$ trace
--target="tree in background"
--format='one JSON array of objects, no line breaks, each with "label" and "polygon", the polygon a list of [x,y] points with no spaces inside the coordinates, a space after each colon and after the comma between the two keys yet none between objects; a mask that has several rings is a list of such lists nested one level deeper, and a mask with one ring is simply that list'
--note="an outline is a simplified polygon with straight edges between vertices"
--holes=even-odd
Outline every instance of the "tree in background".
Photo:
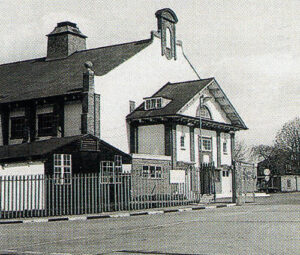
[{"label": "tree in background", "polygon": [[249,148],[247,146],[244,141],[235,139],[234,154],[234,161],[248,161],[249,155]]},{"label": "tree in background", "polygon": [[300,118],[296,117],[295,119],[284,124],[280,131],[277,134],[275,140],[275,146],[281,153],[281,158],[287,163],[286,166],[288,172],[295,173],[300,173]]},{"label": "tree in background", "polygon": [[293,120],[284,124],[277,134],[275,138],[274,145],[259,145],[251,147],[251,156],[254,161],[259,162],[263,162],[263,167],[271,169],[273,175],[274,174],[300,173],[300,118],[298,117]]}]

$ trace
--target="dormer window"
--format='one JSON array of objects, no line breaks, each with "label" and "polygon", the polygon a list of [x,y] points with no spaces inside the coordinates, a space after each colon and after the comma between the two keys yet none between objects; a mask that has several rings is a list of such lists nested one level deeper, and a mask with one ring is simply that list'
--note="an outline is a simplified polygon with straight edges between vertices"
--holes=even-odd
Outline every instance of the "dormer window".
[{"label": "dormer window", "polygon": [[159,109],[162,108],[162,98],[148,98],[150,99],[146,99],[145,102],[145,110]]}]

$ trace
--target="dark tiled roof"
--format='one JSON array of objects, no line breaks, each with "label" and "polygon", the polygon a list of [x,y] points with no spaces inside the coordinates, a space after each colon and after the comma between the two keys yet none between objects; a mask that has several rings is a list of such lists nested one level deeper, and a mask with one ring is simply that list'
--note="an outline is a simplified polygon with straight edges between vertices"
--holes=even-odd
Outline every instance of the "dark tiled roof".
[{"label": "dark tiled roof", "polygon": [[56,149],[75,141],[82,137],[80,134],[79,136],[75,136],[59,138],[52,138],[47,140],[37,141],[30,143],[26,143],[14,145],[10,145],[0,146],[0,161],[3,160],[13,158],[25,158],[30,157],[41,156],[46,154]]},{"label": "dark tiled roof", "polygon": [[28,143],[13,145],[0,146],[0,162],[5,162],[11,159],[17,159],[36,158],[41,157],[71,143],[81,140],[87,137],[91,137],[100,141],[100,151],[110,150],[115,152],[127,158],[131,158],[130,155],[125,153],[102,140],[92,135],[79,135],[75,136],[58,138],[53,138],[45,140]]},{"label": "dark tiled roof", "polygon": [[136,119],[142,117],[149,117],[160,116],[173,115],[177,113],[182,107],[209,83],[215,79],[211,78],[206,79],[191,81],[175,83],[168,83],[151,97],[162,97],[167,98],[173,100],[164,107],[160,109],[150,110],[144,110],[144,103],[141,104],[137,109],[127,116],[127,119]]},{"label": "dark tiled roof", "polygon": [[83,72],[85,71],[84,64],[87,60],[93,62],[93,68],[95,75],[100,76],[104,75],[142,50],[152,43],[151,39],[139,41],[123,44],[86,50],[76,52],[68,57],[62,59],[46,61],[46,58],[41,58],[13,63],[0,65],[0,103],[19,101],[74,93],[82,90],[82,86]]}]

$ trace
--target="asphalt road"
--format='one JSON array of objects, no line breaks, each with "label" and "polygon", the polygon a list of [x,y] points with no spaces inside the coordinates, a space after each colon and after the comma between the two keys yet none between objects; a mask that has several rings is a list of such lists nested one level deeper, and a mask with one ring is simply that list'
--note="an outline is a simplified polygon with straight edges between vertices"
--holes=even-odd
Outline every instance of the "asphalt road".
[{"label": "asphalt road", "polygon": [[294,254],[300,254],[300,193],[292,194],[273,194],[268,198],[260,198],[256,200],[257,204],[249,204],[239,207],[213,209],[156,215],[150,215],[120,218],[103,219],[84,221],[17,224],[13,225],[0,225],[0,254],[140,254]]}]

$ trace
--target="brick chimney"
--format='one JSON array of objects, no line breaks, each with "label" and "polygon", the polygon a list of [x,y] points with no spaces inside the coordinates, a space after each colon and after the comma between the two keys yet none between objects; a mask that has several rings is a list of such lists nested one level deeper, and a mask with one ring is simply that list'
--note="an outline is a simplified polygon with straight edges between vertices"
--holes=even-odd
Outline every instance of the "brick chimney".
[{"label": "brick chimney", "polygon": [[67,57],[73,53],[77,51],[84,50],[86,49],[86,38],[88,37],[81,33],[79,29],[76,24],[68,21],[58,23],[54,30],[49,34],[47,35],[48,39],[47,56],[47,60],[63,58]]}]

